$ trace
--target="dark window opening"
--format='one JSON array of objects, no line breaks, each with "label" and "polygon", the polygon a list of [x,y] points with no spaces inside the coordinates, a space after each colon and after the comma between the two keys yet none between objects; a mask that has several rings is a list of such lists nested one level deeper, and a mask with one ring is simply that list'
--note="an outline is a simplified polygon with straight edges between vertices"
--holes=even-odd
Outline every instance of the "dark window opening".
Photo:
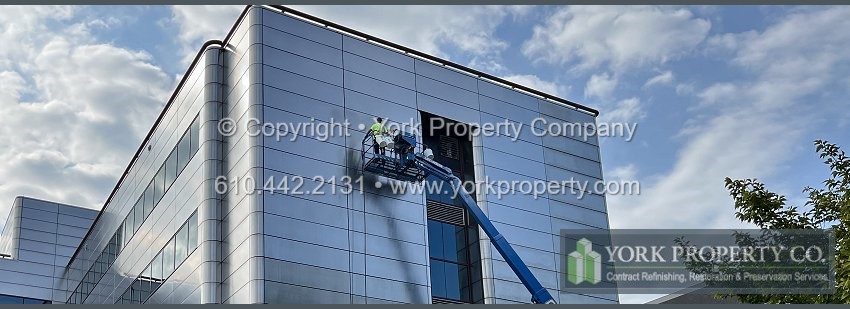
[{"label": "dark window opening", "polygon": [[[429,254],[431,269],[432,303],[483,303],[483,293],[478,225],[467,213],[459,197],[455,198],[450,185],[444,183],[442,192],[427,192],[427,211]],[[423,132],[423,144],[434,150],[435,155],[434,160],[450,168],[461,181],[474,181],[474,175],[471,137],[467,135],[456,136],[455,132],[468,130],[442,130],[430,127],[432,120],[440,117],[422,112]],[[464,125],[444,118],[442,123],[454,125]],[[426,181],[441,181],[430,176]]]}]

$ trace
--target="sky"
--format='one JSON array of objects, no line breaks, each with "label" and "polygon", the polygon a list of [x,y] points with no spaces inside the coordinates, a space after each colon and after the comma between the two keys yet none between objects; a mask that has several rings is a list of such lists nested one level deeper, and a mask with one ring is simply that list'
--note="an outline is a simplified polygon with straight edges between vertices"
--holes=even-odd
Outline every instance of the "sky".
[{"label": "sky", "polygon": [[[724,187],[723,178],[757,178],[798,206],[804,205],[803,186],[820,187],[829,172],[814,151],[813,140],[824,139],[850,148],[850,52],[850,7],[723,6],[598,6],[437,6],[343,7],[297,6],[302,11],[600,110],[599,121],[637,123],[634,139],[605,138],[600,141],[605,180],[639,180],[640,194],[607,196],[611,228],[730,228],[749,227],[735,219],[732,201]],[[5,219],[15,196],[25,195],[99,210],[203,41],[223,38],[243,8],[239,6],[101,6],[89,7],[0,7],[0,42],[14,42],[0,49],[0,215]],[[641,297],[623,296],[622,302],[641,302]]]}]

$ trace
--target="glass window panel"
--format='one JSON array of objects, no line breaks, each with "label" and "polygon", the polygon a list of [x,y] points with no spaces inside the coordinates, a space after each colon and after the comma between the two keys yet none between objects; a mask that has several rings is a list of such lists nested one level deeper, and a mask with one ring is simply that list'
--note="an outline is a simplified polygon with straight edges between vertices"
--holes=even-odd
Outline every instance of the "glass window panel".
[{"label": "glass window panel", "polygon": [[126,217],[124,225],[125,228],[124,233],[125,240],[125,244],[131,239],[134,232],[133,228],[134,226],[134,211],[133,213],[131,209],[131,213]]},{"label": "glass window panel", "polygon": [[176,178],[177,174],[177,159],[178,155],[177,152],[177,148],[175,147],[167,159],[165,164],[166,168],[165,180],[164,185],[164,190],[167,190]]},{"label": "glass window panel", "polygon": [[188,256],[188,224],[184,224],[182,228],[178,232],[175,236],[175,268],[181,264],[184,259]]},{"label": "glass window panel", "polygon": [[443,258],[450,261],[457,262],[459,261],[458,250],[459,245],[458,240],[456,234],[458,229],[462,229],[463,228],[450,224],[443,224],[443,247],[444,249],[443,254]]},{"label": "glass window panel", "polygon": [[443,253],[442,230],[442,223],[432,220],[428,220],[429,253],[432,258],[433,257],[443,259]]},{"label": "glass window panel", "polygon": [[166,278],[173,272],[175,265],[174,266],[175,245],[175,241],[173,237],[163,250],[163,277]]},{"label": "glass window panel", "polygon": [[23,299],[19,297],[10,296],[0,295],[0,304],[21,304],[23,303]]},{"label": "glass window panel", "polygon": [[457,264],[449,263],[444,263],[445,269],[445,275],[446,295],[445,297],[450,299],[461,300],[461,296],[460,289],[461,286],[459,278],[460,269]]},{"label": "glass window panel", "polygon": [[155,186],[154,191],[154,203],[158,203],[164,194],[164,185],[166,171],[165,170],[165,164],[163,164],[155,176],[154,183]]},{"label": "glass window panel", "polygon": [[134,225],[134,231],[138,231],[140,227],[144,220],[144,215],[143,208],[139,207],[135,207],[134,210],[135,214]]},{"label": "glass window panel", "polygon": [[196,210],[190,218],[188,222],[188,238],[189,236],[188,245],[190,254],[198,245],[198,215]]},{"label": "glass window panel", "polygon": [[188,163],[192,152],[191,149],[191,130],[187,130],[181,139],[178,144],[178,152],[177,168],[178,174],[183,170]]},{"label": "glass window panel", "polygon": [[160,252],[154,259],[152,262],[151,271],[151,277],[156,280],[162,280],[163,276],[162,253]]},{"label": "glass window panel", "polygon": [[146,189],[144,193],[145,207],[146,216],[151,213],[154,207],[156,206],[154,196],[154,187],[152,183],[146,188]]},{"label": "glass window panel", "polygon": [[196,117],[192,124],[190,128],[190,148],[191,152],[190,158],[197,152],[199,148],[200,136],[199,121],[199,117]]},{"label": "glass window panel", "polygon": [[440,261],[431,259],[431,265],[430,272],[432,287],[432,296],[446,298],[445,270],[444,266],[445,262]]}]

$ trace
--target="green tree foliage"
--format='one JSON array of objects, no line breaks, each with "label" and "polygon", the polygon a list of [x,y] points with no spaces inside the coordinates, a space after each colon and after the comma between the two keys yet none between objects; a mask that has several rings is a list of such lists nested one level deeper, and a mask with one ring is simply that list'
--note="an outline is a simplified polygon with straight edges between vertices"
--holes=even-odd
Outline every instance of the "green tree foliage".
[{"label": "green tree foliage", "polygon": [[848,226],[850,222],[850,160],[838,145],[817,139],[814,144],[817,152],[831,170],[830,176],[824,183],[822,190],[809,187],[804,188],[803,192],[808,195],[807,210],[803,211],[794,206],[786,205],[786,198],[768,190],[765,185],[754,179],[733,180],[729,178],[725,179],[726,187],[734,200],[737,218],[744,222],[752,223],[764,229],[833,229],[836,243],[835,269],[836,287],[836,294],[812,295],[763,295],[759,294],[737,295],[725,295],[721,297],[734,297],[744,303],[850,303],[850,242]]}]

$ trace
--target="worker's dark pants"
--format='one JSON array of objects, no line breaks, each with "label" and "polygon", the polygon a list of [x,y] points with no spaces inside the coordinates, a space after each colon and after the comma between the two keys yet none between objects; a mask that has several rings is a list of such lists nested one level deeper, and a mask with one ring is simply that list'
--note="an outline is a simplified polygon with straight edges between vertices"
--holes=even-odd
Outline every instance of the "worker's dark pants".
[{"label": "worker's dark pants", "polygon": [[380,154],[385,155],[385,149],[381,148],[377,142],[378,141],[373,141],[373,145],[375,154]]}]

